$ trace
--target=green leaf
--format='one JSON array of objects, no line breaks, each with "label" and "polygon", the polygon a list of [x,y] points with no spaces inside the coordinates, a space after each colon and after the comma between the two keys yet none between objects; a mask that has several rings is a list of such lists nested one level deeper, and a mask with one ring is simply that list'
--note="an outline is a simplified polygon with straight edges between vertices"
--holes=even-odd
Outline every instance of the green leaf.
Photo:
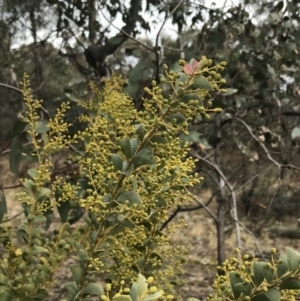
[{"label": "green leaf", "polygon": [[222,94],[224,96],[230,96],[237,93],[239,91],[236,89],[230,88],[226,88],[226,93]]},{"label": "green leaf", "polygon": [[148,60],[141,60],[136,66],[129,71],[129,81],[132,85],[132,83],[140,82],[142,78],[143,79],[148,79],[151,74],[151,70],[152,66],[150,64]]},{"label": "green leaf", "polygon": [[300,290],[300,281],[296,279],[290,279],[283,281],[284,282],[280,285],[280,289],[291,290]]},{"label": "green leaf", "polygon": [[280,301],[280,299],[281,295],[279,290],[275,288],[269,288],[269,290],[268,291],[261,294],[257,295],[250,300],[252,301]]},{"label": "green leaf", "polygon": [[163,193],[169,190],[170,188],[170,186],[168,185],[164,185],[159,192],[159,193]]},{"label": "green leaf", "polygon": [[3,285],[5,285],[9,280],[6,276],[5,274],[4,276],[4,274],[0,272],[0,282],[1,286],[0,287]]},{"label": "green leaf", "polygon": [[243,281],[239,275],[238,275],[234,272],[230,272],[229,274],[229,278],[233,294],[234,294],[235,299],[238,299],[242,292],[240,290],[237,286],[237,284],[242,284],[243,282]]},{"label": "green leaf", "polygon": [[121,146],[121,149],[123,153],[126,157],[128,159],[132,158],[131,157],[131,146],[129,138],[124,138],[119,141],[119,145]]},{"label": "green leaf", "polygon": [[296,126],[298,127],[294,127],[291,133],[292,140],[296,139],[296,138],[300,137],[300,127]]},{"label": "green leaf", "polygon": [[133,163],[135,168],[145,165],[155,164],[156,162],[155,158],[153,154],[152,148],[148,146],[146,146],[138,152],[135,159]]},{"label": "green leaf", "polygon": [[79,291],[79,289],[76,283],[74,282],[69,282],[64,285],[64,286],[68,291],[69,292],[70,300],[73,300],[75,298]]},{"label": "green leaf", "polygon": [[138,136],[140,141],[142,141],[144,139],[145,135],[145,128],[144,124],[138,124],[140,125],[136,125],[136,132]]},{"label": "green leaf", "polygon": [[165,207],[167,204],[166,200],[165,199],[161,197],[157,197],[157,206],[161,207]]},{"label": "green leaf", "polygon": [[285,275],[289,277],[289,269],[288,265],[287,256],[285,254],[281,254],[279,258],[282,262],[277,265],[277,273],[278,277],[283,279],[286,277],[282,277]]},{"label": "green leaf", "polygon": [[31,247],[31,254],[35,256],[36,256],[44,254],[49,254],[49,250],[43,247],[39,246],[35,246]]},{"label": "green leaf", "polygon": [[6,195],[5,197],[4,191],[1,192],[0,205],[0,223],[2,222],[5,215],[6,213],[7,215],[7,210]]},{"label": "green leaf", "polygon": [[153,143],[164,144],[168,143],[168,140],[166,138],[159,135],[156,135],[154,136],[149,140]]},{"label": "green leaf", "polygon": [[253,265],[253,271],[254,275],[253,277],[253,281],[256,286],[258,286],[264,281],[265,277],[265,272],[268,267],[267,268],[267,263],[263,262],[254,262]]},{"label": "green leaf", "polygon": [[59,201],[60,193],[56,191],[55,193],[55,197],[57,205],[58,206],[56,206],[61,219],[62,224],[63,223],[66,223],[68,220],[68,216],[70,209],[70,200]]},{"label": "green leaf", "polygon": [[[44,233],[44,230],[40,227],[35,227],[34,229],[33,227],[32,234],[33,238],[35,236],[39,237],[41,236],[39,235]],[[34,217],[33,223],[35,222],[35,218]],[[38,240],[38,238],[35,239]],[[39,243],[38,245],[40,245]],[[46,218],[45,219],[46,221]]]},{"label": "green leaf", "polygon": [[169,116],[166,118],[166,122],[167,121],[171,123],[173,122],[174,119],[176,124],[182,124],[185,120],[186,122],[186,118],[183,115],[179,114],[174,114]]},{"label": "green leaf", "polygon": [[33,180],[29,179],[30,180],[27,180],[23,183],[24,187],[31,189],[34,185],[34,184]]},{"label": "green leaf", "polygon": [[22,156],[21,149],[21,145],[19,136],[16,136],[12,141],[10,154],[9,161],[10,167],[10,171],[15,174],[18,174],[18,170]]},{"label": "green leaf", "polygon": [[128,178],[130,176],[133,169],[133,165],[131,164],[128,168],[128,162],[126,161],[123,162],[123,166],[122,170]]},{"label": "green leaf", "polygon": [[213,89],[211,84],[205,77],[201,76],[197,78],[196,78],[192,84],[187,88],[189,88],[193,90],[197,90],[197,89],[210,91],[211,90]]},{"label": "green leaf", "polygon": [[188,75],[183,72],[179,72],[180,77],[177,80],[177,82],[175,86],[175,90],[178,91],[182,89],[178,84],[178,83],[183,82],[181,83],[186,83],[189,77]]},{"label": "green leaf", "polygon": [[104,291],[102,286],[100,284],[96,283],[88,283],[88,284],[85,288],[84,287],[83,294],[88,294],[97,295],[99,296],[104,295]]},{"label": "green leaf", "polygon": [[132,301],[131,297],[128,295],[120,295],[118,296],[114,296],[113,299],[115,301]]},{"label": "green leaf", "polygon": [[200,105],[202,102],[202,101],[199,95],[195,93],[191,93],[184,95],[180,100],[180,102],[188,104],[186,103],[190,103],[188,102],[192,100],[197,100]]},{"label": "green leaf", "polygon": [[48,125],[48,121],[42,120],[44,121],[41,121],[37,122],[35,129],[35,132],[39,134],[45,133],[49,131]]},{"label": "green leaf", "polygon": [[236,289],[238,290],[246,296],[250,296],[250,295],[252,291],[252,287],[250,283],[240,283],[236,284]]},{"label": "green leaf", "polygon": [[131,157],[134,156],[135,153],[137,149],[138,145],[138,140],[136,138],[132,138],[131,140],[130,138],[131,150]]},{"label": "green leaf", "polygon": [[300,260],[299,253],[294,250],[290,248],[287,248],[286,251],[287,260],[288,266],[290,271],[295,272],[299,267]]},{"label": "green leaf", "polygon": [[117,225],[112,227],[110,231],[109,231],[107,235],[112,236],[125,231],[123,230],[125,229],[124,226],[120,225],[122,224],[117,224]]},{"label": "green leaf", "polygon": [[48,220],[47,219],[44,215],[39,215],[35,216],[32,222],[34,224],[44,223]]},{"label": "green leaf", "polygon": [[274,275],[274,270],[268,266],[265,262],[261,262],[263,263],[259,263],[257,264],[261,264],[261,270],[263,274],[263,276],[266,280],[269,284],[270,283],[274,280],[275,274]]},{"label": "green leaf", "polygon": [[148,284],[146,279],[143,275],[139,273],[138,275],[138,279],[136,283],[137,283],[137,294],[138,300],[141,300],[146,294],[148,288]]},{"label": "green leaf", "polygon": [[276,73],[274,69],[271,65],[267,64],[267,69],[269,73],[270,73],[272,77],[275,77],[276,75]]},{"label": "green leaf", "polygon": [[123,167],[123,160],[121,156],[117,154],[112,154],[111,159],[111,160],[113,163],[115,170],[116,171],[122,171]]},{"label": "green leaf", "polygon": [[158,212],[154,212],[150,215],[149,219],[153,224],[157,223],[160,217],[160,214]]},{"label": "green leaf", "polygon": [[30,169],[27,171],[28,175],[30,175],[31,178],[34,179],[38,177],[38,173],[36,169]]},{"label": "green leaf", "polygon": [[37,200],[42,200],[48,197],[49,197],[49,196],[51,192],[51,190],[47,188],[42,188],[42,189],[39,193],[37,197]]},{"label": "green leaf", "polygon": [[246,106],[247,101],[246,97],[244,97],[236,95],[234,98],[234,99],[236,103],[237,108],[240,108],[244,106],[245,104]]},{"label": "green leaf", "polygon": [[26,229],[18,229],[17,231],[18,235],[22,237],[27,244],[28,241],[28,233]]},{"label": "green leaf", "polygon": [[[190,131],[188,135],[182,134],[180,134],[180,139],[185,142],[188,142],[192,144],[193,143],[199,143],[201,141],[199,132],[195,131]],[[205,139],[202,140],[204,140],[206,144],[205,146],[208,146],[208,148],[211,148]],[[204,144],[203,142],[202,144]]]},{"label": "green leaf", "polygon": [[126,191],[119,194],[119,195],[116,200],[120,203],[124,203],[127,199],[129,202],[128,204],[131,208],[135,203],[137,206],[137,208],[141,208],[142,202],[142,201],[138,193],[134,191]]},{"label": "green leaf", "polygon": [[136,282],[134,282],[131,287],[130,292],[130,296],[132,300],[133,301],[138,301],[138,287]]},{"label": "green leaf", "polygon": [[272,10],[272,12],[278,12],[282,10],[284,6],[284,2],[283,1],[279,1],[276,5]]},{"label": "green leaf", "polygon": [[123,92],[130,94],[130,95],[134,95],[137,91],[139,89],[139,85],[135,83],[129,83],[125,89],[125,91]]},{"label": "green leaf", "polygon": [[147,295],[141,300],[144,301],[148,301],[160,299],[159,298],[163,295],[163,291],[157,291],[156,293]]},{"label": "green leaf", "polygon": [[[135,228],[135,224],[127,218],[126,218],[121,221],[120,222],[121,225],[125,228],[131,228],[131,229]],[[119,215],[118,218],[119,220]]]},{"label": "green leaf", "polygon": [[13,300],[13,290],[10,288],[6,286],[0,286],[0,291],[1,301],[9,301]]},{"label": "green leaf", "polygon": [[18,120],[13,126],[13,127],[12,131],[14,136],[16,136],[22,133],[25,128],[27,124],[27,123],[20,120]]},{"label": "green leaf", "polygon": [[83,279],[83,275],[82,270],[80,266],[76,264],[72,264],[71,266],[70,264],[70,269],[72,273],[74,279],[77,284],[80,284],[81,283]]},{"label": "green leaf", "polygon": [[84,249],[83,248],[78,251],[79,258],[81,262],[86,263],[89,261],[89,257],[88,252]]}]

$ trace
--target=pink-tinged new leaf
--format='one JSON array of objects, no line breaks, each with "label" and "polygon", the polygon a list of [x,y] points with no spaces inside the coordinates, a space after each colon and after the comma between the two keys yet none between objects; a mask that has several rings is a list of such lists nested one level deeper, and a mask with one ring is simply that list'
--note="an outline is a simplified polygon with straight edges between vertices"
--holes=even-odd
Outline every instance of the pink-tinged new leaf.
[{"label": "pink-tinged new leaf", "polygon": [[194,72],[193,68],[187,63],[186,62],[183,68],[183,71],[188,75],[192,75]]},{"label": "pink-tinged new leaf", "polygon": [[196,70],[198,68],[199,64],[199,62],[195,60],[194,60],[192,64],[193,71],[194,70]]}]

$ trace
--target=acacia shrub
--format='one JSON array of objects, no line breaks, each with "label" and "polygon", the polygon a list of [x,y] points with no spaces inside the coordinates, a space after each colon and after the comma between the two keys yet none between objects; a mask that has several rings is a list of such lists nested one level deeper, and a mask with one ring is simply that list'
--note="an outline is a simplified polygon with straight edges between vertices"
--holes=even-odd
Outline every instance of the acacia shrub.
[{"label": "acacia shrub", "polygon": [[[112,284],[132,283],[140,272],[147,277],[155,276],[155,280],[167,291],[171,289],[170,279],[180,271],[180,263],[176,255],[180,250],[171,246],[169,240],[171,232],[184,223],[171,224],[165,232],[160,230],[161,225],[167,220],[169,211],[192,200],[193,196],[188,189],[201,180],[198,175],[191,173],[196,161],[188,155],[189,150],[179,137],[179,133],[188,134],[188,122],[200,114],[209,118],[209,112],[218,112],[217,108],[211,111],[210,90],[225,91],[220,88],[225,82],[218,73],[224,69],[225,63],[213,66],[212,61],[203,56],[200,61],[192,60],[189,64],[182,60],[178,63],[183,69],[179,72],[169,71],[165,65],[165,76],[160,83],[170,85],[173,92],[167,97],[163,96],[163,88],[153,80],[151,89],[145,88],[150,97],[143,100],[145,110],[138,112],[134,109],[132,101],[123,89],[125,81],[122,77],[115,75],[104,83],[104,87],[101,91],[92,82],[91,87],[95,97],[88,102],[77,101],[88,112],[80,116],[79,121],[87,124],[86,130],[78,132],[72,136],[68,134],[69,124],[63,121],[70,104],[64,102],[50,121],[41,120],[39,113],[42,103],[32,97],[29,79],[25,74],[23,84],[24,106],[22,123],[26,123],[26,128],[32,147],[25,157],[38,163],[38,167],[29,169],[26,178],[20,179],[24,189],[18,195],[18,201],[22,204],[26,218],[20,224],[13,226],[2,217],[0,228],[0,241],[2,245],[0,268],[1,277],[0,292],[3,300],[48,300],[55,275],[68,257],[73,257],[74,263],[69,266],[74,280],[64,285],[68,292],[68,300],[91,300],[90,296],[104,299],[103,290],[97,279],[99,273],[106,275],[106,281]],[[67,168],[58,172],[51,162],[51,156],[67,148],[71,149]],[[11,166],[13,170],[17,169],[21,158],[22,146],[15,143],[12,147]],[[54,232],[48,230],[53,220],[54,209],[59,213],[62,223],[54,225]],[[83,223],[71,224],[82,217],[84,208],[88,213]],[[5,194],[2,194],[2,203],[5,204]]]}]

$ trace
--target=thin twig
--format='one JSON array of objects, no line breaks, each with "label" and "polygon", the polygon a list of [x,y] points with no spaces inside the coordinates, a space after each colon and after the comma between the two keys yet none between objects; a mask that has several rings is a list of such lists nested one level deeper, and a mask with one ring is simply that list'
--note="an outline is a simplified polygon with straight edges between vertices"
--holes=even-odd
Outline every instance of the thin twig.
[{"label": "thin twig", "polygon": [[195,199],[196,202],[201,205],[204,210],[211,216],[216,224],[218,224],[218,220],[214,213],[208,208],[210,207],[208,207],[199,200],[197,199]]},{"label": "thin twig", "polygon": [[281,168],[289,168],[294,169],[298,171],[300,171],[300,167],[290,164],[282,164],[277,161],[273,158],[265,145],[253,132],[250,126],[245,122],[239,118],[237,117],[233,118],[233,119],[241,123],[247,130],[251,136],[255,141],[259,143],[259,144],[262,148],[266,154],[269,160],[275,164],[278,168],[280,172]]},{"label": "thin twig", "polygon": [[241,240],[239,224],[238,222],[237,207],[236,195],[232,185],[231,184],[218,166],[214,163],[209,160],[205,159],[198,154],[197,152],[192,150],[192,152],[193,156],[202,161],[216,171],[220,177],[224,182],[228,188],[230,192],[232,201],[232,206],[234,221],[235,223],[236,233],[237,247],[241,249]]},{"label": "thin twig", "polygon": [[[4,87],[5,88],[16,92],[22,95],[23,97],[23,92],[22,90],[18,88],[7,84],[1,83],[0,82],[0,87]],[[50,116],[50,115],[47,109],[46,109],[42,106],[41,105],[41,110],[45,113],[46,113],[49,118]],[[43,81],[40,86],[36,89],[31,92],[33,93],[41,89],[43,86],[45,82],[46,81]]]},{"label": "thin twig", "polygon": [[23,214],[24,212],[24,210],[22,211],[10,218],[3,220],[2,223],[5,223],[10,221]]},{"label": "thin twig", "polygon": [[128,38],[134,41],[138,44],[155,53],[156,51],[151,47],[150,47],[147,45],[139,41],[130,35],[125,32],[124,30],[120,29],[111,22],[104,14],[100,8],[100,12],[105,20],[113,27],[123,34]]},{"label": "thin twig", "polygon": [[264,261],[266,261],[264,256],[263,255],[263,254],[260,249],[259,245],[258,240],[254,234],[242,223],[238,220],[235,220],[233,216],[231,216],[233,220],[237,222],[253,239],[254,242],[257,250],[260,255]]},{"label": "thin twig", "polygon": [[159,58],[158,45],[160,34],[167,21],[176,11],[179,7],[183,4],[184,0],[181,0],[174,8],[168,16],[166,16],[165,20],[164,20],[159,29],[156,36],[155,49],[154,47],[156,58],[156,64],[157,62],[156,70],[156,74],[155,78],[158,82],[159,78],[159,64],[160,66]]}]

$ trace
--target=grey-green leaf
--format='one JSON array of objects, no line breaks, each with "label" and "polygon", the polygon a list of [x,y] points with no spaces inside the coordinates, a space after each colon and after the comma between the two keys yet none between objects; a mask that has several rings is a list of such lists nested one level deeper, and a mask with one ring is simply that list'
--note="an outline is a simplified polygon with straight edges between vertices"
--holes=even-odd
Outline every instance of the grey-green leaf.
[{"label": "grey-green leaf", "polygon": [[113,163],[115,170],[116,171],[122,171],[123,167],[123,160],[121,156],[117,154],[112,154],[111,156],[111,160]]},{"label": "grey-green leaf", "polygon": [[9,160],[10,168],[11,172],[17,174],[21,159],[22,155],[21,150],[21,145],[19,136],[16,136],[13,140],[11,146],[10,156]]},{"label": "grey-green leaf", "polygon": [[30,169],[27,171],[28,175],[31,175],[29,176],[33,179],[37,178],[38,174],[37,170],[35,169]]},{"label": "grey-green leaf", "polygon": [[83,275],[82,270],[80,266],[76,264],[72,264],[70,267],[72,274],[74,279],[77,284],[81,283],[81,282],[83,279]]},{"label": "grey-green leaf", "polygon": [[234,272],[230,272],[229,274],[229,278],[233,294],[234,294],[235,299],[238,299],[241,293],[241,292],[237,286],[237,284],[242,283],[243,283],[243,281],[239,275],[238,275]]},{"label": "grey-green leaf", "polygon": [[73,300],[79,291],[79,289],[76,283],[74,282],[69,282],[64,285],[64,286],[68,291],[69,292],[70,300]]},{"label": "grey-green leaf", "polygon": [[102,286],[100,284],[96,283],[88,283],[88,284],[85,288],[84,287],[83,294],[88,294],[97,295],[99,296],[104,295],[104,291]]},{"label": "grey-green leaf", "polygon": [[300,258],[299,253],[294,250],[290,248],[287,248],[286,251],[287,260],[288,266],[290,271],[294,272],[299,268]]},{"label": "grey-green leaf", "polygon": [[254,301],[280,301],[280,299],[281,295],[279,290],[275,288],[269,288],[268,291],[261,294],[257,295],[250,300]]},{"label": "grey-green leaf", "polygon": [[174,120],[176,124],[182,124],[185,120],[186,122],[186,118],[183,115],[179,114],[175,114],[168,116],[166,119],[166,121],[170,122],[174,122],[172,121]]},{"label": "grey-green leaf", "polygon": [[159,298],[163,295],[163,291],[157,291],[156,293],[147,295],[141,300],[144,301],[148,301],[160,299]]},{"label": "grey-green leaf", "polygon": [[130,138],[131,150],[131,157],[134,155],[137,149],[138,145],[138,140],[136,138],[132,138],[131,140]]},{"label": "grey-green leaf", "polygon": [[291,136],[293,140],[300,137],[300,127],[298,126],[296,127],[294,127],[291,133]]},{"label": "grey-green leaf", "polygon": [[185,94],[180,100],[180,102],[186,103],[186,105],[189,101],[193,100],[197,100],[199,102],[197,103],[202,103],[201,99],[199,95],[195,93],[188,93],[190,94]]},{"label": "grey-green leaf", "polygon": [[121,146],[121,149],[123,153],[126,157],[128,159],[132,158],[131,157],[131,146],[129,138],[124,138],[119,141],[119,145]]},{"label": "grey-green leaf", "polygon": [[144,124],[140,124],[136,126],[136,132],[138,136],[140,141],[142,141],[144,139],[145,135],[145,129]]},{"label": "grey-green leaf", "polygon": [[141,274],[138,275],[137,286],[137,292],[138,300],[142,300],[146,294],[148,287],[147,281],[145,277]]},{"label": "grey-green leaf", "polygon": [[282,281],[284,282],[280,285],[280,289],[293,290],[300,290],[300,281],[296,279],[288,279],[290,280]]},{"label": "grey-green leaf", "polygon": [[51,192],[51,190],[47,188],[42,188],[42,189],[39,193],[37,197],[37,200],[42,200],[47,197],[49,197],[49,196]]},{"label": "grey-green leaf", "polygon": [[6,197],[4,193],[4,191],[1,192],[0,205],[0,223],[2,222],[5,215],[6,213],[7,215],[7,208]]},{"label": "grey-green leaf", "polygon": [[283,278],[286,278],[282,276],[286,275],[287,277],[289,270],[287,259],[287,256],[285,254],[281,254],[279,258],[279,260],[282,262],[278,264],[277,269],[277,273],[278,277],[285,279]]},{"label": "grey-green leaf", "polygon": [[142,204],[142,201],[138,193],[134,191],[127,191],[120,193],[116,200],[120,203],[124,203],[127,199],[129,203],[128,204],[130,207],[134,205],[135,203],[137,206],[137,208],[140,208]]},{"label": "grey-green leaf", "polygon": [[205,77],[201,76],[197,78],[196,78],[193,83],[189,86],[190,89],[195,90],[199,89],[201,90],[205,90],[209,91],[213,89],[211,84]]},{"label": "grey-green leaf", "polygon": [[145,147],[139,151],[134,161],[134,167],[137,168],[141,166],[146,165],[155,164],[156,162],[152,149],[148,146]]},{"label": "grey-green leaf", "polygon": [[113,297],[113,300],[116,301],[132,301],[131,297],[128,295],[121,295]]},{"label": "grey-green leaf", "polygon": [[130,298],[131,296],[132,301],[138,301],[138,289],[137,284],[138,283],[134,282],[131,287],[130,294]]},{"label": "grey-green leaf", "polygon": [[48,121],[44,121],[46,120],[37,122],[35,129],[35,132],[40,134],[45,133],[49,131],[48,125]]},{"label": "grey-green leaf", "polygon": [[246,296],[250,296],[252,289],[251,284],[249,283],[240,283],[236,284],[237,291],[238,290]]}]

